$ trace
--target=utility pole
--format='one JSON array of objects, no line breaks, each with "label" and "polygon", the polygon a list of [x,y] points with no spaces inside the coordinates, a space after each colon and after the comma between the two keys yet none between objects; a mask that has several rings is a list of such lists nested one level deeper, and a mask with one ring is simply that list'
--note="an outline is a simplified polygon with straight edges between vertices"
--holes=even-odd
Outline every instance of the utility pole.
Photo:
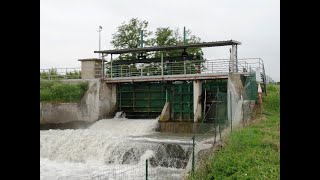
[{"label": "utility pole", "polygon": [[[102,30],[102,28],[99,24],[99,31],[98,29],[99,35],[99,51],[101,51],[101,33],[100,33]],[[97,53],[99,54],[99,59],[101,59],[101,53]]]},{"label": "utility pole", "polygon": [[[101,58],[101,53],[99,52],[98,55],[99,53],[99,60],[100,58],[102,62],[101,64],[102,68],[101,66],[101,78],[104,79],[104,60],[102,56]],[[102,51],[101,50],[101,36],[102,26],[99,25],[99,31],[98,29],[99,35],[99,51]]]},{"label": "utility pole", "polygon": [[185,45],[186,43],[186,27],[184,27],[183,36],[183,41]]}]

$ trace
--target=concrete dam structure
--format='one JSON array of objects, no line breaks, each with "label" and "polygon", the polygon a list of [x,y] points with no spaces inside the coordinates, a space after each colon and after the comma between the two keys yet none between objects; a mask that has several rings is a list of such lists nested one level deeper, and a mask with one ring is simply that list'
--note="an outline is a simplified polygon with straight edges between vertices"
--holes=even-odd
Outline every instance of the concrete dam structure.
[{"label": "concrete dam structure", "polygon": [[[240,100],[245,86],[246,80],[253,77],[264,85],[264,92],[266,82],[263,62],[260,58],[252,59],[238,59],[237,48],[241,43],[237,41],[231,40],[182,45],[157,47],[152,47],[99,51],[95,51],[95,53],[101,53],[102,57],[111,56],[108,64],[105,59],[80,59],[81,63],[81,80],[65,80],[64,83],[74,83],[82,81],[89,81],[89,88],[85,95],[80,103],[40,103],[40,124],[55,124],[83,122],[92,123],[105,117],[111,117],[117,112],[123,112],[130,119],[137,119],[154,118],[159,117],[160,131],[165,132],[183,132],[190,133],[195,132],[200,122],[214,120],[214,113],[211,113],[211,117],[204,119],[210,107],[218,102],[214,100],[218,93],[226,93],[229,102],[232,95]],[[231,46],[230,51],[230,59],[206,60],[199,59],[186,53],[186,49],[190,48],[216,47],[217,46]],[[139,54],[138,59],[120,60],[113,60],[112,56],[126,53],[134,53]],[[180,57],[164,57],[163,52],[181,49],[182,53]],[[234,101],[232,106],[228,105],[227,113],[229,117],[234,113],[241,113]],[[147,58],[142,54],[149,52],[161,52],[161,58]]]},{"label": "concrete dam structure", "polygon": [[[40,158],[40,179],[148,179],[183,179],[190,171],[194,171],[197,167],[198,157],[208,152],[222,137],[221,133],[249,120],[253,110],[257,104],[257,91],[260,83],[265,94],[267,84],[263,61],[259,58],[245,59],[238,59],[237,48],[241,43],[237,41],[232,40],[170,46],[108,50],[95,52],[101,54],[102,59],[81,59],[81,76],[77,79],[68,77],[67,73],[58,75],[51,74],[50,69],[42,79],[51,80],[59,78],[62,83],[73,83],[88,82],[88,89],[79,103],[62,103],[40,102]],[[217,46],[231,46],[230,59],[204,59],[187,53],[189,48],[203,48]],[[113,60],[113,56],[126,53],[134,53],[133,59],[119,60]],[[181,56],[164,56],[165,52],[174,50],[181,51]],[[158,52],[161,56],[149,58],[145,57],[148,52]],[[110,60],[105,59],[110,54]]]}]

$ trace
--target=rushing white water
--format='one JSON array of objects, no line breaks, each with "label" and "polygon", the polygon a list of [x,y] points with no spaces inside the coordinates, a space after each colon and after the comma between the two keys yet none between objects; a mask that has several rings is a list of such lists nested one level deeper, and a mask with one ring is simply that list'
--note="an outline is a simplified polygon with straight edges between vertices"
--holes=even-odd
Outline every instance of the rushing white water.
[{"label": "rushing white water", "polygon": [[97,177],[101,177],[109,179],[117,179],[121,178],[128,179],[145,179],[145,165],[146,159],[149,159],[149,177],[165,178],[174,179],[181,179],[181,175],[187,165],[191,152],[190,140],[187,141],[162,138],[153,138],[147,135],[154,134],[157,126],[158,119],[127,119],[117,114],[116,118],[100,120],[87,129],[45,130],[40,130],[40,179],[91,179]]},{"label": "rushing white water", "polygon": [[92,125],[89,129],[91,130],[98,131],[102,131],[106,132],[111,133],[114,135],[127,136],[139,136],[153,133],[158,121],[158,119],[137,119],[117,118],[117,117],[113,119],[107,119],[101,120]]}]

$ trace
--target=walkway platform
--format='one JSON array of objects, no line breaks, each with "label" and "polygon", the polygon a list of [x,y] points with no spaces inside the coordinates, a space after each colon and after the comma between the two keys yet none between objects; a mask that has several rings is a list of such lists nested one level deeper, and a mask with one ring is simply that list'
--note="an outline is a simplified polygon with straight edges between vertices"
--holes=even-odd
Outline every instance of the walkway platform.
[{"label": "walkway platform", "polygon": [[105,83],[124,83],[143,82],[162,81],[177,81],[196,80],[203,80],[222,79],[227,79],[229,74],[230,73],[207,73],[203,74],[186,74],[178,75],[150,76],[145,76],[127,77],[107,78],[103,79],[107,82]]}]

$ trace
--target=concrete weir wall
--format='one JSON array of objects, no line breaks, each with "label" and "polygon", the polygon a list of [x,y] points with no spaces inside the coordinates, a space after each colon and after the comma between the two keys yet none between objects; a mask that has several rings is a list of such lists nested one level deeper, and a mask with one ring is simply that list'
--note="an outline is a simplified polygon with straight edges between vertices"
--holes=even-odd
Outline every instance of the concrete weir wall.
[{"label": "concrete weir wall", "polygon": [[[241,79],[242,74],[232,73],[234,74],[229,74],[228,83],[228,88],[227,92],[228,92],[227,96],[228,112],[228,119],[232,120],[232,126],[237,126],[240,122],[242,118],[242,110],[243,100],[242,95],[244,87],[242,82]],[[232,117],[231,119],[231,115],[232,113]]]},{"label": "concrete weir wall", "polygon": [[202,117],[202,104],[201,100],[202,94],[202,81],[200,80],[197,80],[193,81],[193,93],[194,115],[194,122],[200,122]]},{"label": "concrete weir wall", "polygon": [[116,85],[112,84],[108,85],[102,82],[98,79],[91,79],[89,80],[67,80],[63,82],[68,83],[75,83],[79,82],[88,81],[89,83],[89,87],[82,100],[78,103],[48,103],[46,102],[40,103],[40,124],[60,123],[77,122],[93,122],[105,116],[107,116],[114,112],[116,105]]}]

